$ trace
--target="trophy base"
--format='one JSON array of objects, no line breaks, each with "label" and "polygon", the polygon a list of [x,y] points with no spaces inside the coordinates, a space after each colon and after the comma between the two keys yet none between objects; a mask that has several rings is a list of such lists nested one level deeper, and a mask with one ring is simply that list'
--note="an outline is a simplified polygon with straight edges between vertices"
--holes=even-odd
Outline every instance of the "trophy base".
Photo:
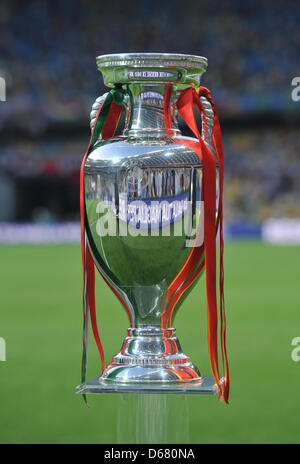
[{"label": "trophy base", "polygon": [[215,395],[218,391],[218,389],[214,379],[212,376],[203,376],[199,381],[185,382],[153,383],[139,383],[133,384],[117,383],[107,380],[103,380],[102,376],[97,376],[87,382],[76,387],[76,394],[97,394],[110,393],[108,394],[116,393],[123,394],[127,393],[136,394],[154,394],[158,393],[165,394],[183,394],[206,395]]},{"label": "trophy base", "polygon": [[153,325],[147,325],[140,328],[128,328],[128,335],[123,342],[121,350],[105,368],[102,374],[77,387],[75,392],[80,394],[91,393],[167,393],[190,394],[214,394],[218,391],[213,377],[203,377],[196,366],[192,363],[189,357],[183,353],[178,339],[173,328],[166,329]]}]

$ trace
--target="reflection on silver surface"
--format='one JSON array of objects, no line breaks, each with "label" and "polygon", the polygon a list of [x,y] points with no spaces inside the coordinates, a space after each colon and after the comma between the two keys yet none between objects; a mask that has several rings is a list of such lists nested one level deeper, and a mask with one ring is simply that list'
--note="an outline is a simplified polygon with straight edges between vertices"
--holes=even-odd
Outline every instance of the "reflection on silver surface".
[{"label": "reflection on silver surface", "polygon": [[[140,230],[130,230],[131,226],[120,219],[120,205],[126,201],[128,214],[138,200],[150,205],[175,202],[190,202],[192,206],[189,219],[190,227],[196,230],[197,226],[194,221],[197,216],[197,202],[201,202],[202,174],[200,161],[196,154],[184,147],[169,140],[163,148],[154,146],[118,140],[113,143],[102,146],[92,152],[87,161],[85,169],[85,186],[86,208],[88,220],[88,236],[92,251],[98,264],[111,279],[114,284],[128,293],[132,311],[136,313],[138,324],[160,323],[160,309],[166,290],[186,260],[190,249],[185,247],[186,240],[192,238],[185,235],[172,237],[173,221],[170,225],[170,237],[164,231],[163,221],[155,227],[154,219],[150,217],[152,236],[143,236]],[[97,229],[101,219],[100,211],[106,211],[106,215],[114,216],[118,229],[127,230],[128,236],[119,235],[117,230],[115,236],[99,236]],[[144,299],[139,296],[146,293],[148,295]],[[184,217],[177,219],[183,223]]]},{"label": "reflection on silver surface", "polygon": [[[202,172],[201,163],[197,154],[187,147],[176,143],[178,131],[175,123],[172,129],[175,136],[170,136],[163,127],[162,110],[153,97],[159,93],[163,96],[163,86],[136,85],[131,92],[131,117],[122,137],[99,143],[88,157],[85,167],[85,192],[89,242],[96,262],[120,293],[126,297],[135,325],[154,324],[161,325],[161,310],[168,287],[184,263],[190,251],[186,244],[187,240],[193,238],[185,233],[184,221],[190,225],[190,232],[197,229],[200,213],[199,203],[202,198]],[[147,226],[151,225],[151,235],[141,227],[141,220],[134,229],[131,224],[124,221],[124,203],[129,214],[133,214],[139,201],[149,206]],[[186,213],[170,219],[168,224],[162,220],[158,224],[153,215],[155,208],[167,210],[165,204],[181,205],[188,201],[192,206]],[[115,235],[100,235],[97,231],[104,215],[104,220],[115,219],[116,227]],[[181,224],[181,235],[174,236],[175,225],[179,231],[178,220]]]},{"label": "reflection on silver surface", "polygon": [[188,85],[199,85],[201,75],[206,71],[207,65],[207,59],[201,56],[177,54],[155,53],[125,53],[127,54],[103,55],[96,58],[98,68],[103,74],[105,85],[111,87],[115,84],[135,83],[144,82],[155,84],[159,82],[173,82],[176,89],[181,89]]},{"label": "reflection on silver surface", "polygon": [[122,66],[129,65],[141,68],[142,67],[152,67],[156,66],[167,67],[174,66],[193,67],[197,67],[201,70],[207,67],[207,60],[205,57],[192,55],[168,53],[121,53],[117,54],[101,55],[96,58],[98,67]]},{"label": "reflection on silver surface", "polygon": [[[168,310],[167,302],[168,288],[186,261],[192,245],[196,246],[195,238],[203,217],[202,165],[197,154],[179,142],[183,137],[178,128],[174,106],[177,89],[171,86],[170,109],[173,127],[165,127],[164,112],[166,85],[158,79],[158,83],[136,82],[127,86],[125,127],[121,136],[106,140],[99,140],[87,158],[84,170],[86,232],[95,263],[115,290],[125,302],[132,325],[120,351],[106,368],[102,376],[103,382],[125,384],[150,383],[195,382],[201,380],[199,371],[182,351],[174,329],[163,329],[162,317]],[[207,100],[201,100],[205,111],[203,124],[206,144],[211,145],[211,129],[213,122],[212,108]],[[199,78],[205,62],[196,60],[195,71]],[[97,109],[102,100],[97,98],[91,116],[93,125]],[[195,271],[200,264],[200,260],[191,271]],[[190,58],[184,62],[187,67]]]}]

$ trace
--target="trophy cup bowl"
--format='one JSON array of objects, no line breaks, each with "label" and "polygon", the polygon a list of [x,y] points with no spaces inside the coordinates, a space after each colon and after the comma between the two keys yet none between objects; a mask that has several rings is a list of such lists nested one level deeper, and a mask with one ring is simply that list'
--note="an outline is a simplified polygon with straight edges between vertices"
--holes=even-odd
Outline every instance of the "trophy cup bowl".
[{"label": "trophy cup bowl", "polygon": [[[213,377],[202,377],[198,369],[183,351],[172,324],[174,316],[187,292],[181,294],[177,301],[176,295],[180,288],[170,290],[174,281],[187,261],[192,247],[199,246],[199,259],[191,274],[199,270],[204,261],[203,244],[203,196],[202,187],[203,171],[199,156],[190,148],[180,143],[181,139],[196,140],[181,135],[176,119],[174,104],[180,91],[190,86],[199,86],[201,76],[206,70],[207,60],[202,57],[188,55],[138,53],[98,56],[97,64],[107,86],[121,85],[125,92],[125,127],[121,135],[107,140],[98,139],[87,157],[84,168],[84,189],[86,232],[89,247],[96,265],[115,292],[125,303],[130,322],[130,328],[119,352],[105,368],[102,374],[77,389],[78,393],[90,392],[143,391],[215,393],[215,382]],[[211,148],[210,136],[213,123],[213,113],[210,103],[201,96],[205,112],[205,142]],[[94,104],[91,116],[91,127],[94,123],[97,111],[104,97],[99,97]],[[169,105],[170,123],[167,128],[164,113]],[[189,292],[200,276],[200,271],[189,287]]]}]

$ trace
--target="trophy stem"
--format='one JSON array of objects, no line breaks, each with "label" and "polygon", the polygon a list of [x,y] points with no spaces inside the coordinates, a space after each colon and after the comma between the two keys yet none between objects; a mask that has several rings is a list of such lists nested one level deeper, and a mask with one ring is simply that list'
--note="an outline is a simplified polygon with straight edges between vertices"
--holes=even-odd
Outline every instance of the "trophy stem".
[{"label": "trophy stem", "polygon": [[127,91],[129,96],[130,108],[129,117],[127,118],[123,133],[126,136],[137,138],[154,137],[160,138],[167,135],[177,136],[181,134],[178,125],[175,112],[172,112],[171,105],[171,101],[175,96],[175,92],[172,85],[171,90],[172,99],[170,99],[169,106],[170,106],[169,110],[173,116],[170,127],[166,130],[164,118],[164,97],[166,90],[166,84],[162,83],[153,84],[145,83],[130,83],[127,87]]}]

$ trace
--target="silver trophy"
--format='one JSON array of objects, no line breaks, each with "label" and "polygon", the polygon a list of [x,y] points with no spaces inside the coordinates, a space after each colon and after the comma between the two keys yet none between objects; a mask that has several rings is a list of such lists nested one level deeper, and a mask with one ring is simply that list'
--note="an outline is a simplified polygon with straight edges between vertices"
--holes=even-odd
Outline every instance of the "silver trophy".
[{"label": "silver trophy", "polygon": [[[97,64],[104,77],[104,83],[109,87],[119,86],[124,91],[124,128],[121,133],[107,140],[99,137],[86,159],[84,169],[84,193],[87,239],[95,264],[124,305],[130,319],[130,328],[119,352],[105,368],[103,373],[77,387],[77,393],[128,392],[152,392],[212,394],[216,392],[215,379],[209,376],[203,376],[187,354],[183,352],[173,325],[173,319],[185,296],[195,285],[201,275],[204,260],[203,245],[203,199],[202,185],[203,175],[202,164],[197,154],[181,142],[185,140],[196,140],[190,137],[183,137],[178,127],[175,103],[180,92],[189,86],[198,87],[201,76],[207,68],[207,58],[179,54],[135,53],[98,56]],[[211,140],[214,113],[211,104],[205,97],[201,97],[202,112],[203,138],[208,147],[213,151]],[[199,260],[183,282],[179,278],[193,247],[199,247]],[[97,113],[106,95],[95,100],[91,114],[91,128],[93,129]]]}]

